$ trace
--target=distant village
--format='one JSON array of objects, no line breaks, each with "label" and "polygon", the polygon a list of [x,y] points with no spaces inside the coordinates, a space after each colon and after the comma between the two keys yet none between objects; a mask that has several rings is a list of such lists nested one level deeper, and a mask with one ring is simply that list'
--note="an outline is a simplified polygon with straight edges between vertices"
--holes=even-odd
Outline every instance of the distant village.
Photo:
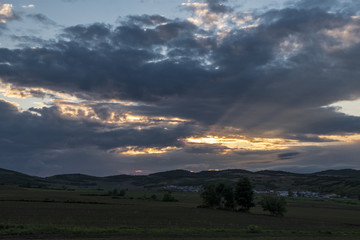
[{"label": "distant village", "polygon": [[[341,196],[334,193],[323,193],[307,191],[294,191],[278,190],[280,191],[274,190],[267,190],[263,191],[259,190],[254,190],[254,193],[262,195],[276,194],[277,195],[287,197],[297,197],[318,198],[327,199],[336,198],[340,198]],[[204,188],[202,185],[196,186],[183,186],[171,185],[167,185],[162,187],[162,190],[166,191],[183,192],[192,192],[197,193],[202,192]]]},{"label": "distant village", "polygon": [[341,196],[334,193],[323,193],[307,191],[294,191],[296,192],[290,191],[281,190],[279,191],[272,190],[266,191],[262,191],[254,190],[254,193],[262,195],[273,194],[286,197],[299,197],[318,198],[325,198],[323,199],[337,198],[341,197]]}]

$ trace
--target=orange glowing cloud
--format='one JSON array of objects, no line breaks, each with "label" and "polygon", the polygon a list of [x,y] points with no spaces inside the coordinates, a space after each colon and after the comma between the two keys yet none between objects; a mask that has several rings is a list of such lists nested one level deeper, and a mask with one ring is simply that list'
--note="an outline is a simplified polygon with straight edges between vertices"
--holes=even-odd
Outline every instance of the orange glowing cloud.
[{"label": "orange glowing cloud", "polygon": [[328,140],[323,142],[302,142],[298,140],[289,139],[283,138],[265,138],[261,137],[249,138],[243,135],[218,136],[214,135],[209,135],[201,137],[190,137],[183,140],[186,144],[189,144],[216,145],[226,147],[220,154],[230,154],[237,151],[263,151],[280,150],[284,150],[293,147],[321,146],[339,145],[352,143],[360,141],[360,134],[346,134],[342,135],[323,135],[317,136],[321,139]]},{"label": "orange glowing cloud", "polygon": [[134,115],[130,112],[124,113],[114,111],[110,112],[108,118],[101,118],[88,103],[79,103],[75,104],[70,102],[58,101],[56,103],[61,114],[69,118],[78,119],[87,119],[97,121],[106,124],[121,126],[132,125],[132,126],[136,125],[140,128],[149,128],[153,126],[176,126],[184,123],[190,120],[173,117],[157,116]]},{"label": "orange glowing cloud", "polygon": [[0,3],[0,22],[2,23],[6,23],[6,18],[9,18],[13,16],[13,10],[12,12],[13,5],[11,4],[4,4]]},{"label": "orange glowing cloud", "polygon": [[118,154],[125,155],[131,155],[129,156],[136,155],[149,155],[164,154],[171,151],[179,150],[179,148],[175,147],[154,148],[141,148],[133,146],[127,146],[129,147],[122,148],[118,148],[114,151],[118,153]]},{"label": "orange glowing cloud", "polygon": [[348,143],[352,143],[360,141],[360,134],[348,134],[344,135],[320,135],[319,138],[327,140],[330,140],[339,142]]},{"label": "orange glowing cloud", "polygon": [[191,137],[184,140],[188,143],[211,144],[218,145],[226,147],[230,149],[247,150],[266,150],[285,149],[287,148],[287,144],[296,142],[295,140],[291,140],[279,138],[254,138],[250,139],[240,135],[228,137],[224,137],[210,135],[203,137]]}]

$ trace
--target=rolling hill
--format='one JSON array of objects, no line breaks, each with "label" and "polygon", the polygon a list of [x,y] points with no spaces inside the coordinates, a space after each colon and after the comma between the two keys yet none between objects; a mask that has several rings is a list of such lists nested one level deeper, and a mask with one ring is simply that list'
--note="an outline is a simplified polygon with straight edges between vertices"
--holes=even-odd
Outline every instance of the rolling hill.
[{"label": "rolling hill", "polygon": [[325,193],[335,193],[344,196],[353,197],[357,198],[360,194],[360,170],[347,169],[337,170],[329,170],[308,174],[302,174],[280,171],[274,171],[266,170],[255,172],[248,171],[240,169],[231,169],[219,171],[203,171],[195,173],[184,170],[175,170],[156,173],[148,175],[119,175],[103,177],[98,177],[81,174],[65,174],[42,178],[4,169],[0,169],[0,184],[5,185],[16,185],[26,187],[68,188],[103,188],[108,189],[116,187],[131,188],[147,188],[154,189],[163,187],[168,185],[187,186],[197,186],[217,182],[225,182],[234,183],[240,178],[245,176],[250,178],[255,189],[260,190],[281,190],[304,191],[309,191]]}]

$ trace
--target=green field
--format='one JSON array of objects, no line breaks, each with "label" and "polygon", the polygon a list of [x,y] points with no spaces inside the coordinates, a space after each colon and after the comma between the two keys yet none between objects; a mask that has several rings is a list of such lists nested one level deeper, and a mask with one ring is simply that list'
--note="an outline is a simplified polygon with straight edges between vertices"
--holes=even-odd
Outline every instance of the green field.
[{"label": "green field", "polygon": [[288,200],[287,212],[284,217],[274,217],[265,212],[259,207],[252,208],[250,213],[246,213],[211,209],[196,208],[202,203],[198,193],[172,193],[179,202],[163,202],[159,200],[150,200],[151,195],[156,194],[160,200],[164,192],[129,191],[124,198],[113,198],[109,196],[101,196],[107,191],[91,190],[77,190],[73,191],[36,189],[0,186],[0,239],[136,239],[260,239],[360,239],[360,201],[326,200]]}]

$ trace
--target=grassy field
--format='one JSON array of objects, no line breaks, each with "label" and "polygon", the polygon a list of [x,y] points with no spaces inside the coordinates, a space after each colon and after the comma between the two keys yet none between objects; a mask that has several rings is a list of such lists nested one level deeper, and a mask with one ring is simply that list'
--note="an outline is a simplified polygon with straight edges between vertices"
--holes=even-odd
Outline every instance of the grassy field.
[{"label": "grassy field", "polygon": [[[250,213],[245,213],[211,209],[196,208],[202,202],[198,194],[188,193],[174,193],[175,198],[179,200],[178,202],[161,202],[163,192],[129,191],[124,198],[114,198],[110,196],[101,196],[107,192],[95,190],[74,190],[76,191],[35,189],[0,186],[0,239],[112,239],[244,239],[256,239],[260,240],[273,239],[360,239],[360,201],[308,200],[289,200],[285,217],[273,217],[262,211],[260,207],[253,208]],[[149,197],[155,193],[160,200],[153,200]]]}]

